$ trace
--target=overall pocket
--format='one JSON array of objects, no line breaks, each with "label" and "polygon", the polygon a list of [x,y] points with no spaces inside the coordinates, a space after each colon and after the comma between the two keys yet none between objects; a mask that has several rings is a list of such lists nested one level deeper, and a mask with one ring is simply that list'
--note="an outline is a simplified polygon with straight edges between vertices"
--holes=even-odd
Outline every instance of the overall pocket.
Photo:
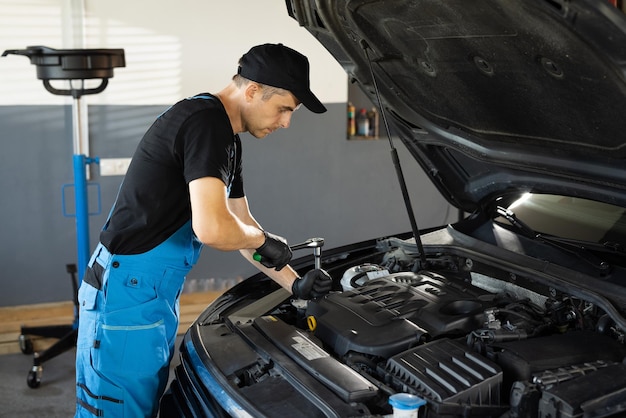
[{"label": "overall pocket", "polygon": [[155,283],[159,284],[162,278],[162,274],[153,274],[142,271],[125,269],[119,267],[108,270],[103,287],[104,300],[101,311],[109,313],[134,307],[154,301],[157,297],[157,292],[155,288]]},{"label": "overall pocket", "polygon": [[168,304],[159,295],[158,289],[163,278],[163,271],[141,272],[135,271],[113,268],[104,284],[104,306],[98,319],[99,323],[93,354],[94,367],[106,374],[111,373],[120,375],[127,374],[153,375],[169,363],[170,353],[167,335],[167,321],[169,310]]},{"label": "overall pocket", "polygon": [[92,346],[95,338],[95,327],[98,313],[96,311],[98,303],[97,304],[99,290],[88,283],[82,282],[78,292],[79,314],[79,329],[77,343],[77,348],[87,348]]},{"label": "overall pocket", "polygon": [[[106,323],[102,324],[97,332],[97,343],[92,352],[94,368],[106,375],[110,373],[119,375],[130,374],[137,376],[156,376],[162,368],[168,365],[170,358],[169,346],[167,341],[165,324],[162,319],[155,322],[138,325],[135,320],[132,325],[114,325],[110,322],[120,323],[109,319]],[[126,313],[133,315],[141,315],[141,313],[130,310]]]}]

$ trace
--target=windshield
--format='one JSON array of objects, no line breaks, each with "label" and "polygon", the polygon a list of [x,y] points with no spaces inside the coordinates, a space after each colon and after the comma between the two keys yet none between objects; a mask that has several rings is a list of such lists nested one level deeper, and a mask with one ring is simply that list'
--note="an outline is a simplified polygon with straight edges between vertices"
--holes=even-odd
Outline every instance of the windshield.
[{"label": "windshield", "polygon": [[621,207],[594,201],[578,198],[554,195],[536,194],[527,193],[508,207],[521,220],[535,231],[560,237],[602,243],[611,242],[626,245],[626,209]]}]

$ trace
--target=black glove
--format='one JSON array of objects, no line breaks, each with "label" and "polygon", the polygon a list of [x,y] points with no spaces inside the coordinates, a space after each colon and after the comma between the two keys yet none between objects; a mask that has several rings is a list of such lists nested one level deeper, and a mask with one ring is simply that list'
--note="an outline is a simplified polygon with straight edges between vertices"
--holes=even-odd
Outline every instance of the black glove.
[{"label": "black glove", "polygon": [[326,271],[321,269],[309,270],[302,278],[296,278],[292,286],[292,291],[293,295],[300,299],[305,299],[318,298],[329,292],[332,288],[332,279]]},{"label": "black glove", "polygon": [[280,270],[288,264],[292,257],[292,252],[285,239],[267,232],[263,231],[266,239],[263,245],[255,250],[261,257],[261,264],[269,268],[274,268],[278,271]]}]

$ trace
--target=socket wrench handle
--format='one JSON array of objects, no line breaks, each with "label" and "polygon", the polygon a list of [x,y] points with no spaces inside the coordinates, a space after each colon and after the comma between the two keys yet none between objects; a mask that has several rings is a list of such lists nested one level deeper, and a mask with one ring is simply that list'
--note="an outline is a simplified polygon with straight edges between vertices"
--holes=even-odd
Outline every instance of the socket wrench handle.
[{"label": "socket wrench handle", "polygon": [[315,248],[322,247],[324,244],[324,240],[325,239],[317,237],[319,238],[311,238],[299,244],[294,245],[290,247],[292,251],[293,251],[305,248]]}]

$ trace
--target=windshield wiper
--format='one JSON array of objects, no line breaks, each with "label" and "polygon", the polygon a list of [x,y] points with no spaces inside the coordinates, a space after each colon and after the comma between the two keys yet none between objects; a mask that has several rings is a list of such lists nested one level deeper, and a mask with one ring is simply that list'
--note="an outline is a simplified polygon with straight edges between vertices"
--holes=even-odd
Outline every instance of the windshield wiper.
[{"label": "windshield wiper", "polygon": [[524,222],[517,218],[514,212],[503,207],[498,206],[495,211],[520,231],[526,237],[545,243],[561,250],[575,255],[599,270],[600,274],[604,275],[608,274],[611,268],[610,264],[596,256],[593,252],[599,252],[609,254],[626,255],[626,252],[621,244],[607,241],[603,243],[559,237],[538,232],[534,230]]},{"label": "windshield wiper", "polygon": [[601,242],[597,242],[582,240],[566,238],[542,234],[540,233],[536,235],[540,238],[554,242],[578,247],[584,249],[604,253],[626,256],[626,251],[622,245],[618,243],[609,241]]}]

